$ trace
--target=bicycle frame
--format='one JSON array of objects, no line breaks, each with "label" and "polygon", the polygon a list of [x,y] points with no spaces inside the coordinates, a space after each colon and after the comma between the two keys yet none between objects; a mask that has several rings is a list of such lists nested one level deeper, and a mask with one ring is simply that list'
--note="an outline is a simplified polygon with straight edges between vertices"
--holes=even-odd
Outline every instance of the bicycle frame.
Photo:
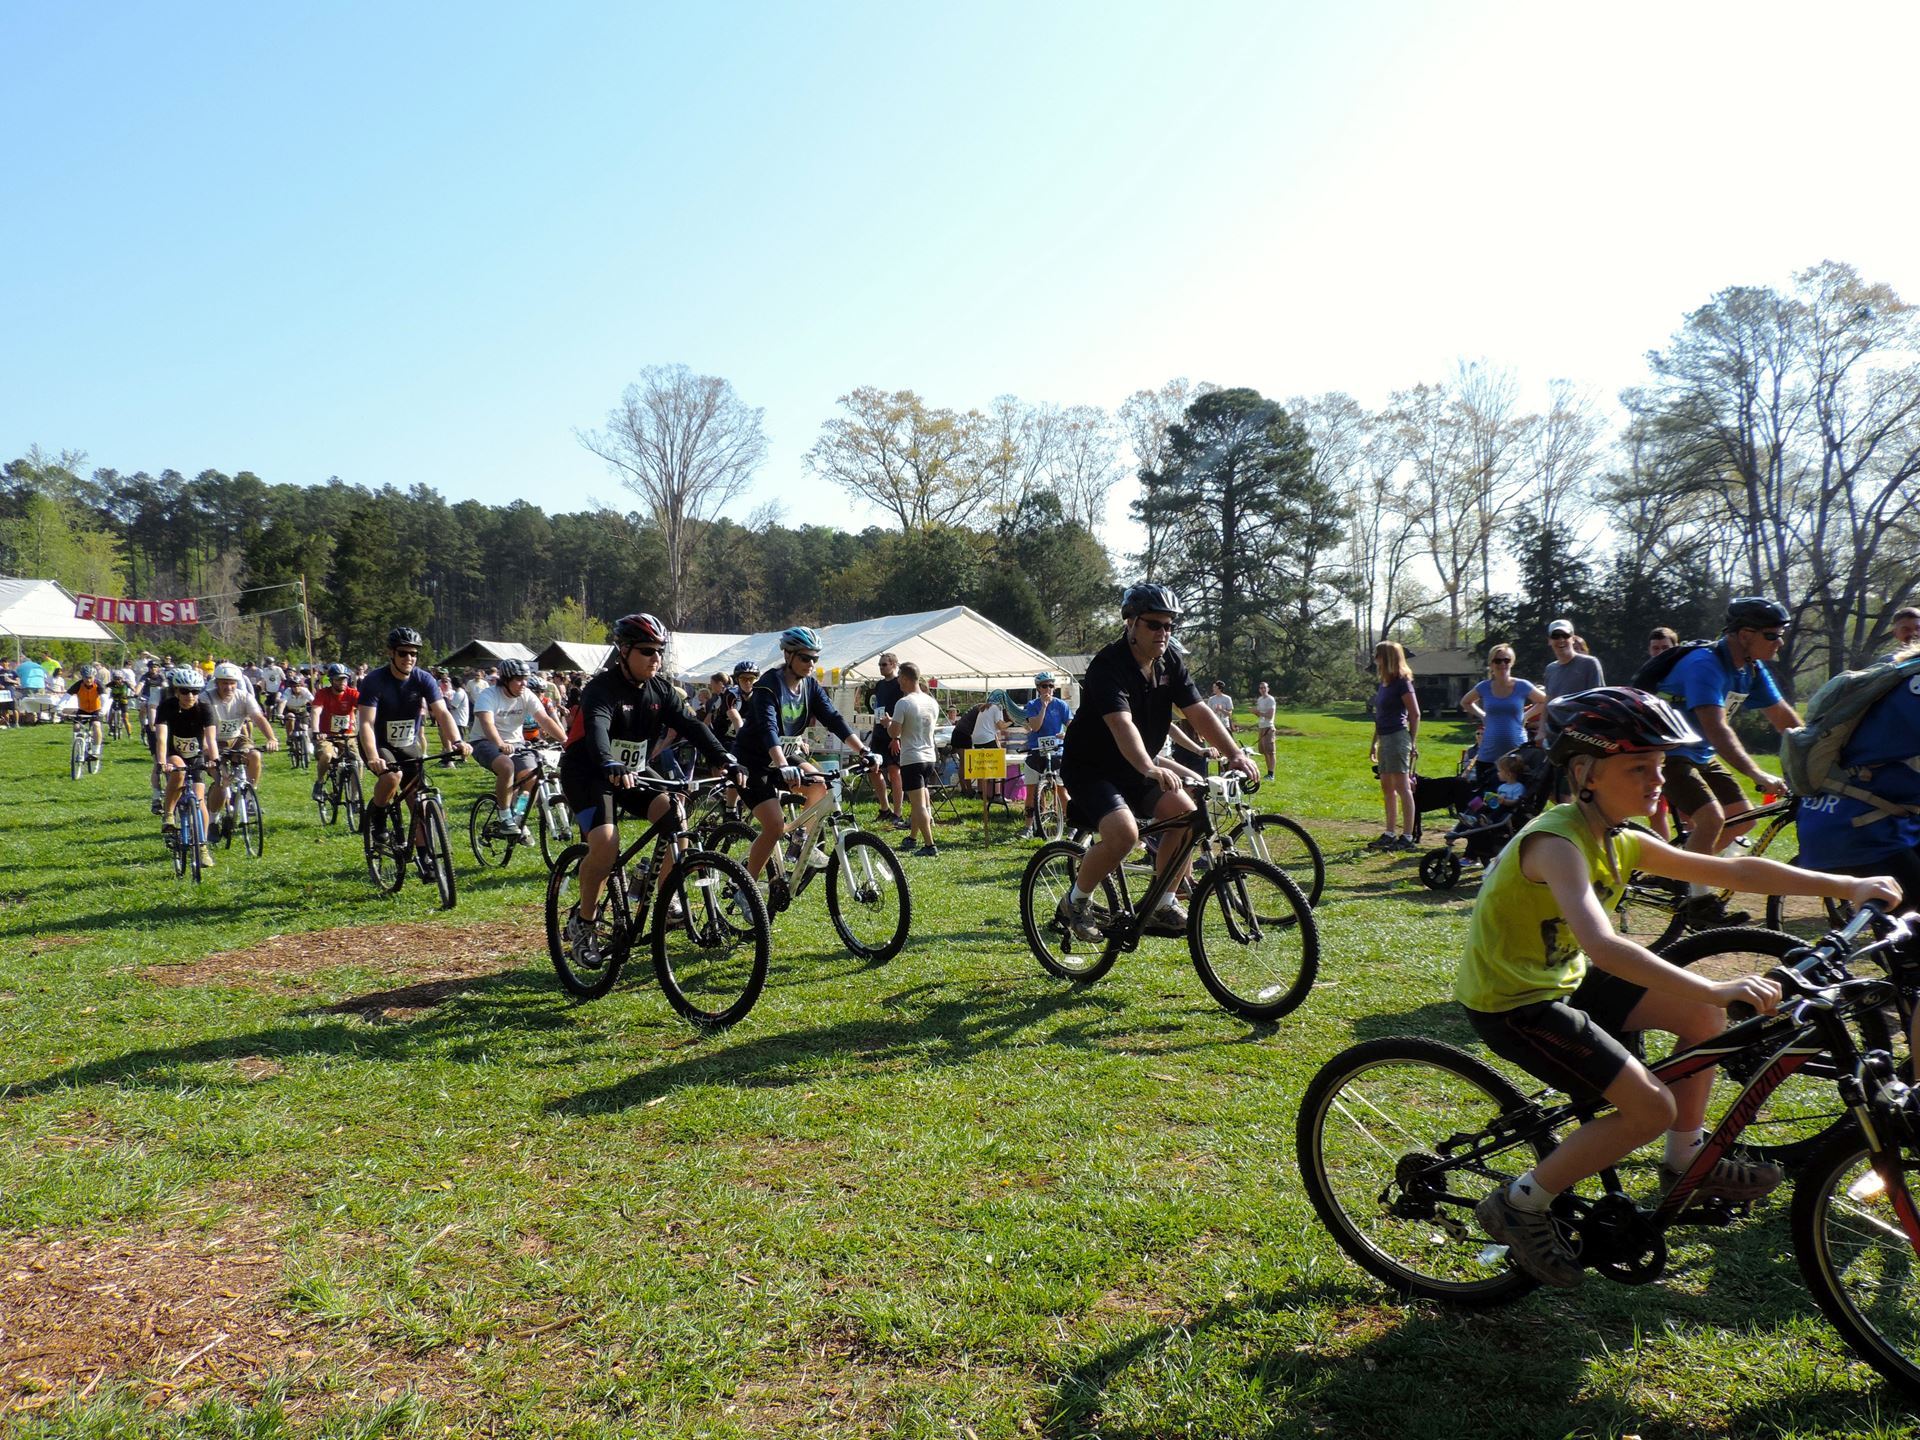
[{"label": "bicycle frame", "polygon": [[[616,875],[626,875],[636,858],[650,846],[668,843],[677,862],[693,842],[687,822],[686,797],[697,795],[701,788],[718,789],[726,783],[726,776],[688,781],[669,781],[650,775],[640,775],[642,787],[670,797],[670,811],[658,820],[650,821],[637,837],[620,850],[608,873],[608,882]],[[653,886],[658,883],[664,867],[657,867],[649,860],[645,867],[648,894],[629,896],[629,906],[637,903],[641,921],[635,929],[636,940],[646,938],[645,919]],[[671,820],[676,827],[671,833],[661,834],[662,828]]]},{"label": "bicycle frame", "polygon": [[1154,876],[1137,902],[1131,897],[1125,878],[1130,868],[1124,861],[1114,872],[1121,911],[1110,934],[1129,950],[1138,942],[1137,916],[1151,914],[1178,881],[1193,853],[1211,840],[1217,834],[1206,792],[1200,783],[1186,781],[1184,788],[1195,802],[1193,810],[1167,819],[1150,822],[1139,830],[1139,842],[1144,845],[1153,836],[1168,837],[1175,829],[1181,832],[1172,857],[1163,866],[1156,864]]},{"label": "bicycle frame", "polygon": [[[775,846],[769,858],[769,879],[788,884],[790,896],[795,899],[807,889],[815,874],[824,872],[803,861],[812,854],[823,825],[831,826],[834,837],[834,852],[844,867],[847,863],[843,839],[847,818],[842,808],[844,781],[842,771],[820,772],[820,778],[827,788],[821,797],[807,805],[787,823],[780,845]],[[802,858],[797,880],[789,881],[784,848],[793,844]]]}]

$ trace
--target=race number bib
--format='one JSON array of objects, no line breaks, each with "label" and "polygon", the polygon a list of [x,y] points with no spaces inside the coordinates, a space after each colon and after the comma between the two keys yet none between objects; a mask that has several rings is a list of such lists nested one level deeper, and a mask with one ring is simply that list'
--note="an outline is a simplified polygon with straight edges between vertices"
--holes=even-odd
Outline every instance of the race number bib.
[{"label": "race number bib", "polygon": [[614,739],[610,743],[616,762],[629,769],[637,769],[646,765],[648,748],[646,742]]},{"label": "race number bib", "polygon": [[336,713],[329,716],[329,729],[333,734],[343,736],[349,733],[353,727],[351,715],[342,713]]},{"label": "race number bib", "polygon": [[201,742],[198,737],[186,736],[170,736],[170,747],[175,755],[184,759],[192,759],[198,757],[201,752]]},{"label": "race number bib", "polygon": [[415,752],[419,749],[418,728],[414,721],[388,721],[385,728],[387,746],[397,753],[406,752]]},{"label": "race number bib", "polygon": [[218,736],[223,743],[231,740],[244,733],[246,726],[246,719],[222,719],[217,722]]}]

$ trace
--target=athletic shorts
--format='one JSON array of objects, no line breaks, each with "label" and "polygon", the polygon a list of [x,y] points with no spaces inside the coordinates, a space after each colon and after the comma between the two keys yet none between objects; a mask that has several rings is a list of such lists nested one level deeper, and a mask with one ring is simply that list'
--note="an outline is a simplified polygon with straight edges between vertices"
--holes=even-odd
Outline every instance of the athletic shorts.
[{"label": "athletic shorts", "polygon": [[524,747],[512,752],[507,752],[494,742],[483,738],[472,741],[474,758],[482,766],[491,770],[495,760],[504,754],[510,753],[513,761],[513,773],[518,774],[536,769],[538,762],[533,753]]},{"label": "athletic shorts", "polygon": [[583,836],[592,829],[611,820],[615,825],[622,814],[642,819],[648,806],[659,791],[647,787],[615,788],[605,774],[589,766],[576,766],[563,758],[559,771],[562,792]]},{"label": "athletic shorts", "polygon": [[934,783],[934,774],[935,766],[930,762],[904,764],[900,765],[903,793],[911,793],[918,790],[930,790]]},{"label": "athletic shorts", "polygon": [[1746,795],[1738,780],[1717,757],[1699,763],[1669,753],[1665,762],[1663,789],[1671,811],[1683,816],[1691,815],[1713,799],[1725,806],[1746,802]]},{"label": "athletic shorts", "polygon": [[871,731],[867,741],[869,748],[889,766],[898,766],[900,762],[897,742],[883,725],[876,725]]},{"label": "athletic shorts", "polygon": [[1067,814],[1069,824],[1078,829],[1096,831],[1106,816],[1116,810],[1125,809],[1141,820],[1150,820],[1163,792],[1157,778],[1130,770],[1113,777],[1097,773],[1063,773],[1062,779],[1070,794]]},{"label": "athletic shorts", "polygon": [[1379,733],[1377,737],[1377,763],[1380,776],[1411,774],[1413,739],[1410,731],[1402,729],[1394,731]]},{"label": "athletic shorts", "polygon": [[1538,1002],[1502,1012],[1484,1012],[1465,1007],[1472,1027],[1489,1049],[1535,1078],[1553,1086],[1577,1101],[1595,1101],[1618,1077],[1633,1057],[1622,1040],[1627,1018],[1647,990],[1610,973],[1591,966],[1578,988],[1564,1000]]},{"label": "athletic shorts", "polygon": [[[745,767],[746,783],[742,791],[743,800],[749,810],[777,797],[787,788],[778,782],[778,773],[773,767]],[[802,767],[803,778],[822,779],[820,771],[810,765]]]},{"label": "athletic shorts", "polygon": [[1029,750],[1023,757],[1022,768],[1029,781],[1037,783],[1048,773],[1058,773],[1061,768],[1062,760],[1059,752],[1045,753]]}]

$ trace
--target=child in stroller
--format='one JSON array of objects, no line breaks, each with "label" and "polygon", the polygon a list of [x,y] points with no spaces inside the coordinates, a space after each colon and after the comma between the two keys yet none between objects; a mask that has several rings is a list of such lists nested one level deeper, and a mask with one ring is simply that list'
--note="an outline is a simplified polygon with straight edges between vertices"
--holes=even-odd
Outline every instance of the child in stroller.
[{"label": "child in stroller", "polygon": [[[1485,868],[1522,826],[1541,812],[1550,797],[1553,768],[1548,764],[1545,751],[1535,746],[1522,746],[1500,757],[1497,763],[1498,787],[1469,800],[1455,826],[1442,837],[1442,845],[1423,856],[1420,868],[1421,881],[1433,889],[1449,889],[1460,880],[1464,863]],[[1461,854],[1454,851],[1455,844],[1462,846]]]}]

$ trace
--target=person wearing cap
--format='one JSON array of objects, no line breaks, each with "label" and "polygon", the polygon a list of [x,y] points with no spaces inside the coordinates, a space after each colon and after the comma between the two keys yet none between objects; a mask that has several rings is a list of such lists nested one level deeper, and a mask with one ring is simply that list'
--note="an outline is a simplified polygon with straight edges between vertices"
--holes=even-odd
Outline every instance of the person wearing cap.
[{"label": "person wearing cap", "polygon": [[1547,709],[1553,699],[1602,687],[1605,683],[1603,669],[1598,659],[1585,651],[1571,619],[1558,617],[1549,624],[1547,632],[1548,645],[1553,657],[1544,670],[1541,689],[1527,711],[1527,719],[1536,729],[1539,745],[1550,749],[1554,738]]},{"label": "person wearing cap", "polygon": [[1063,734],[1072,717],[1071,707],[1057,695],[1055,677],[1049,672],[1039,672],[1034,678],[1036,695],[1023,706],[1027,735],[1023,765],[1026,789],[1025,824],[1020,839],[1034,838],[1039,835],[1037,808],[1038,797],[1045,773],[1059,770],[1062,758],[1057,751],[1047,752],[1039,745],[1042,740]]}]

